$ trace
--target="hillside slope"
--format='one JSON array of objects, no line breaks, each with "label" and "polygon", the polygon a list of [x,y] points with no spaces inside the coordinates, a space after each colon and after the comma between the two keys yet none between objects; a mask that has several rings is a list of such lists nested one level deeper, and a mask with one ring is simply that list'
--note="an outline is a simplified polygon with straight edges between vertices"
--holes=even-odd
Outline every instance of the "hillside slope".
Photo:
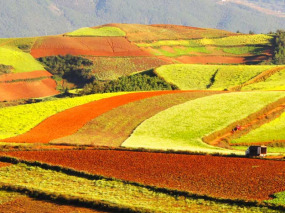
[{"label": "hillside slope", "polygon": [[223,29],[233,31],[248,32],[250,29],[257,33],[264,33],[285,27],[284,8],[284,1],[280,0],[272,0],[260,3],[259,1],[247,0],[248,4],[240,4],[241,1],[228,0],[224,1],[216,0],[181,0],[178,2],[167,0],[151,0],[139,1],[129,0],[125,1],[121,0],[78,0],[74,1],[70,0],[50,0],[46,1],[34,0],[21,0],[23,1],[11,0],[8,3],[4,0],[0,0],[0,37],[9,37],[32,36],[46,35],[64,33],[68,31],[72,31],[81,27],[91,26],[109,23],[130,23],[153,24],[161,23],[166,24],[173,24]]}]

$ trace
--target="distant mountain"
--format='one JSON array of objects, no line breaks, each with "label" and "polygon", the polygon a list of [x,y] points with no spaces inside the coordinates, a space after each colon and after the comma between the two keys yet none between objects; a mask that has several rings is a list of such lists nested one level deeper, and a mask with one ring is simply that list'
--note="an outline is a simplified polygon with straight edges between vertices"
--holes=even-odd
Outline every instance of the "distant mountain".
[{"label": "distant mountain", "polygon": [[246,33],[250,30],[259,33],[265,33],[285,28],[285,4],[284,0],[184,0],[146,0],[142,1],[132,0],[20,0],[0,0],[0,37],[11,37],[34,36],[58,34],[77,29],[81,27],[99,25],[109,23],[130,23],[153,24],[172,24],[192,26],[208,28],[215,28],[229,30],[234,32],[238,30]]}]

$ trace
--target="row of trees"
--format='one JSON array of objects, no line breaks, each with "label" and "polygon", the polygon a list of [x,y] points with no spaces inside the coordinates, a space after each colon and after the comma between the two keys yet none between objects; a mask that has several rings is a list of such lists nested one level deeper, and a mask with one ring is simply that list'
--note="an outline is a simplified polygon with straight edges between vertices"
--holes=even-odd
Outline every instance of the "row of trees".
[{"label": "row of trees", "polygon": [[108,81],[108,82],[99,81],[97,80],[84,86],[82,93],[83,95],[97,93],[115,92],[124,91],[140,91],[161,90],[173,90],[178,88],[172,85],[171,85],[158,77],[152,77],[147,75],[143,75],[137,74],[138,75],[125,76],[121,77],[117,80]]},{"label": "row of trees", "polygon": [[283,30],[278,30],[274,39],[273,46],[274,44],[274,52],[273,63],[276,64],[285,64],[285,31]]},{"label": "row of trees", "polygon": [[56,76],[58,76],[72,83],[74,83],[78,85],[78,86],[82,86],[88,83],[92,82],[96,79],[92,73],[92,69],[91,67],[94,63],[88,59],[82,57],[70,55],[62,56],[63,55],[59,55],[57,56],[52,56],[44,57],[37,59],[45,65],[45,69],[49,71],[51,73]]}]

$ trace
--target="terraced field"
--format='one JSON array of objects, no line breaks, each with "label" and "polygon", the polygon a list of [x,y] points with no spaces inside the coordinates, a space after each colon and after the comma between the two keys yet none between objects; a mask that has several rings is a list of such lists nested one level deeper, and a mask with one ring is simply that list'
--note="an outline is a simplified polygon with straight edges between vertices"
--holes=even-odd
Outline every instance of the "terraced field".
[{"label": "terraced field", "polygon": [[[150,97],[164,94],[179,93],[184,91],[158,91],[154,92],[142,92],[126,94],[127,95],[116,96],[116,94],[109,94],[109,96],[115,96],[113,97],[96,101],[66,110],[53,116],[48,118],[30,131],[25,134],[2,140],[5,142],[18,142],[41,143],[47,143],[52,140],[73,134],[74,133],[89,121],[106,112],[112,109],[128,103]],[[104,98],[104,94],[98,97]]]},{"label": "terraced field", "polygon": [[37,40],[31,50],[31,55],[36,58],[49,56],[60,55],[65,55],[69,54],[73,55],[102,56],[114,57],[125,56],[150,56],[150,54],[142,50],[133,44],[129,42],[126,38],[122,37],[80,37],[58,36],[50,36],[48,37],[43,37]]},{"label": "terraced field", "polygon": [[47,118],[57,113],[67,109],[93,101],[98,100],[104,98],[115,96],[124,93],[113,93],[111,94],[98,94],[87,96],[75,98],[69,98],[56,100],[26,105],[15,106],[11,107],[1,108],[0,111],[1,118],[0,127],[0,138],[2,139],[15,136],[26,132]]},{"label": "terraced field", "polygon": [[140,123],[149,118],[157,113],[166,109],[172,106],[180,104],[185,102],[191,100],[202,97],[215,94],[218,92],[200,92],[196,92],[178,93],[172,94],[162,95],[141,100],[134,102],[129,103],[111,110],[103,114],[92,120],[86,124],[73,135],[68,136],[54,140],[50,143],[55,144],[65,144],[82,145],[105,146],[110,146],[115,147],[119,146],[130,136],[132,132]]},{"label": "terraced field", "polygon": [[[274,68],[277,66],[265,65],[262,66],[258,65],[237,65],[239,66],[231,65],[190,65],[180,64],[178,65],[168,65],[159,67],[155,71],[156,74],[164,79],[168,82],[178,86],[178,88],[183,90],[188,89],[207,89],[220,90],[229,89],[235,86],[241,85],[262,73],[263,72]],[[247,86],[242,89],[246,90]],[[283,82],[280,79],[279,82]]]},{"label": "terraced field", "polygon": [[[113,180],[102,178],[95,180],[91,180],[87,178],[75,176],[71,176],[64,173],[24,164],[18,164],[8,168],[0,169],[1,181],[1,186],[9,187],[14,190],[19,190],[23,189],[28,193],[32,194],[35,193],[43,195],[47,197],[52,197],[56,200],[74,201],[82,205],[87,205],[107,210],[115,211],[142,212],[158,211],[165,212],[188,212],[196,209],[208,211],[216,210],[220,212],[235,211],[242,210],[236,204],[218,203],[211,201],[202,198],[198,200],[190,196],[171,195],[170,193],[156,191],[145,186],[141,186],[113,179]],[[252,212],[260,209],[260,207],[241,207],[246,212]],[[264,209],[271,211],[266,206]],[[47,179],[48,177],[49,181],[42,181]],[[140,201],[148,202],[146,204]],[[17,179],[17,184],[14,183]],[[64,182],[64,186],[61,184]]]},{"label": "terraced field", "polygon": [[274,120],[268,123],[267,123],[243,136],[241,137],[242,138],[234,139],[230,142],[234,144],[237,143],[249,144],[254,143],[252,144],[259,143],[269,143],[280,142],[285,144],[285,114],[284,112],[281,116]]},{"label": "terraced field", "polygon": [[[128,151],[104,150],[72,150],[66,151],[25,151],[2,153],[3,154],[26,160],[43,162],[54,165],[59,165],[88,173],[104,175],[106,177],[113,177],[127,181],[142,183],[142,184],[189,192],[202,195],[209,195],[213,197],[248,200],[269,200],[271,195],[285,190],[284,186],[285,180],[284,175],[285,169],[283,161],[278,161],[254,159],[223,157],[216,157],[208,155],[190,155],[163,153],[136,152]],[[243,171],[243,175],[240,175],[240,171]]]},{"label": "terraced field", "polygon": [[230,124],[242,119],[261,109],[270,103],[282,98],[285,94],[282,92],[252,92],[250,93],[235,93],[221,94],[202,98],[184,103],[180,105],[172,107],[157,114],[149,119],[144,121],[141,125],[137,127],[133,133],[121,146],[139,148],[139,147],[155,149],[164,149],[185,150],[198,151],[213,152],[230,153],[230,150],[225,150],[205,144],[202,140],[203,137],[226,127]]}]

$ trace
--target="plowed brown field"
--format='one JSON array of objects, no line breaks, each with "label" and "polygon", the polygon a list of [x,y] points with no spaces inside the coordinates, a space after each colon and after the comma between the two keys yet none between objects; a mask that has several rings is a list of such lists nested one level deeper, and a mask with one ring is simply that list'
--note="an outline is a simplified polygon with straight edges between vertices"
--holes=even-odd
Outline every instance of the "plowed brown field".
[{"label": "plowed brown field", "polygon": [[59,55],[64,55],[68,54],[75,55],[81,55],[104,56],[150,56],[150,54],[142,50],[138,47],[132,44],[124,37],[76,37],[56,36],[52,36],[54,37],[43,38],[37,41],[33,47],[30,54],[36,58],[48,56]]},{"label": "plowed brown field", "polygon": [[13,200],[0,205],[0,212],[11,213],[64,213],[105,213],[103,212],[81,207],[77,207],[70,205],[64,205],[45,201],[35,200],[31,198],[22,196]]},{"label": "plowed brown field", "polygon": [[132,93],[99,100],[86,104],[69,109],[50,117],[28,132],[22,135],[17,136],[12,138],[5,139],[2,141],[9,142],[20,142],[37,143],[35,142],[43,143],[47,143],[52,140],[73,134],[85,124],[89,121],[106,112],[112,109],[125,104],[142,99],[165,94],[177,93],[190,92],[188,91],[156,91],[154,92],[144,92]]},{"label": "plowed brown field", "polygon": [[40,97],[50,96],[58,94],[58,92],[56,89],[56,83],[53,79],[49,78],[46,78],[46,79],[34,81],[24,81],[9,83],[0,83],[0,101],[8,101],[22,99]]},{"label": "plowed brown field", "polygon": [[35,151],[0,153],[28,160],[34,160],[56,165],[60,165],[88,172],[135,182],[186,191],[192,192],[198,194],[204,194],[216,197],[244,199],[249,200],[261,200],[270,199],[270,195],[281,191],[285,191],[285,161],[279,161],[241,158],[220,157],[195,155],[169,154],[125,151],[105,150],[86,150],[74,151]]},{"label": "plowed brown field", "polygon": [[36,71],[20,73],[15,73],[0,75],[0,82],[5,82],[19,80],[33,79],[38,78],[46,77],[50,77],[53,75],[47,71],[43,71],[45,70],[41,71]]}]

